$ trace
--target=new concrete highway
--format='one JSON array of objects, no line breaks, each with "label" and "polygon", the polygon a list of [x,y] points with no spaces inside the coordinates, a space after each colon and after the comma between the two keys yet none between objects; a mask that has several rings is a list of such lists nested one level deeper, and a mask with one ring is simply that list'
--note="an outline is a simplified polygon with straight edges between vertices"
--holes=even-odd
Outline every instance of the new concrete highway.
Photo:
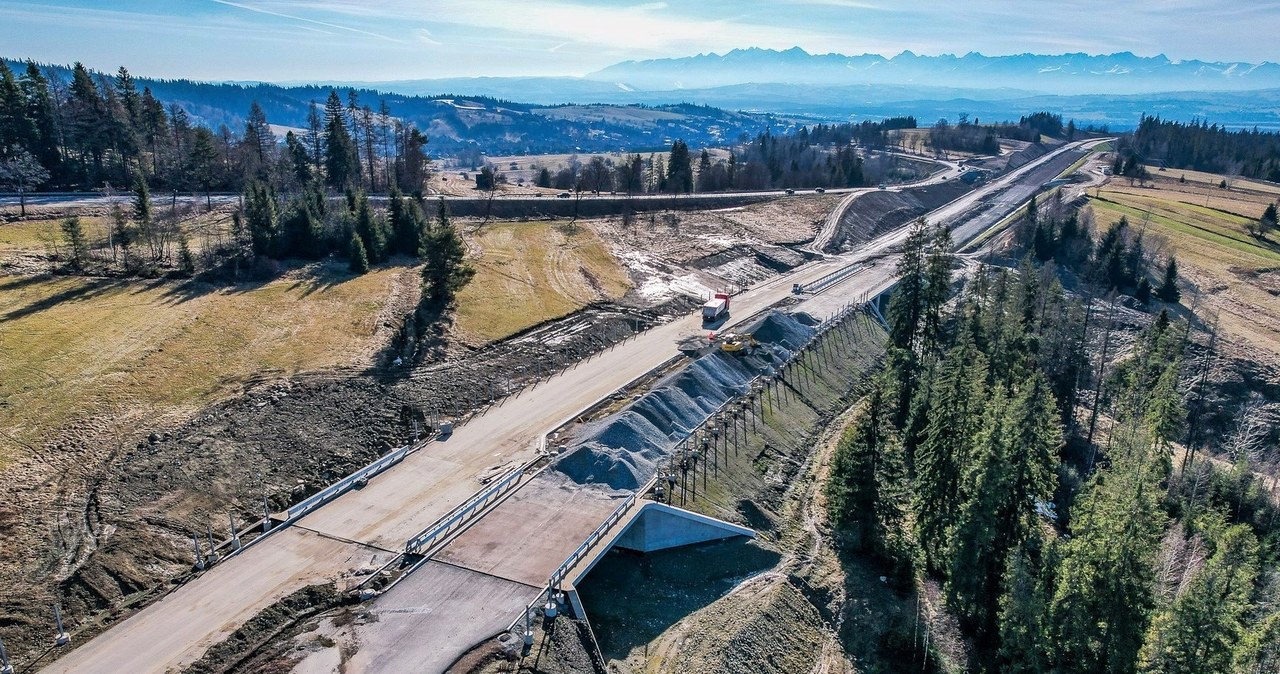
[{"label": "new concrete highway", "polygon": [[[481,489],[481,477],[492,474],[496,467],[519,465],[537,456],[541,436],[675,356],[680,340],[705,333],[697,316],[688,316],[650,330],[505,401],[459,427],[447,441],[431,443],[359,490],[347,493],[235,557],[220,564],[49,665],[47,672],[167,672],[187,666],[259,611],[306,585],[330,581],[385,563],[404,546],[405,541]],[[884,235],[853,254],[812,263],[758,285],[733,298],[732,314],[742,319],[789,297],[793,283],[809,283],[830,272],[888,253],[906,235],[901,230]],[[1012,188],[1034,190],[1042,173],[1063,169],[1082,153],[1078,143],[1041,158],[1006,178],[989,184],[930,215],[934,219],[951,220],[983,202],[991,201]],[[856,274],[834,286],[850,301],[865,286],[886,283],[893,265],[881,262],[875,274]]]}]

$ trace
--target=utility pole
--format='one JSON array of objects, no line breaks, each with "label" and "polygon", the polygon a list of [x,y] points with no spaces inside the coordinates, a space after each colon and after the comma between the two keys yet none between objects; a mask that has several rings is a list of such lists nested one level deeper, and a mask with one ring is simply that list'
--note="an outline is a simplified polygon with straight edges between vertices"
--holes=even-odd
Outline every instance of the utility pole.
[{"label": "utility pole", "polygon": [[66,631],[63,626],[59,605],[55,604],[53,605],[56,629],[54,642],[56,647],[60,647],[69,644],[71,640],[69,635]]},{"label": "utility pole", "polygon": [[237,533],[234,517],[232,513],[228,512],[229,524],[233,551],[239,551],[242,547],[241,541]]},{"label": "utility pole", "polygon": [[195,560],[195,567],[197,571],[201,571],[205,569],[205,562],[198,538],[195,534],[191,534],[191,538],[193,545]]},{"label": "utility pole", "polygon": [[0,674],[13,674],[14,671],[12,666],[6,649],[5,648],[2,640],[0,640]]}]

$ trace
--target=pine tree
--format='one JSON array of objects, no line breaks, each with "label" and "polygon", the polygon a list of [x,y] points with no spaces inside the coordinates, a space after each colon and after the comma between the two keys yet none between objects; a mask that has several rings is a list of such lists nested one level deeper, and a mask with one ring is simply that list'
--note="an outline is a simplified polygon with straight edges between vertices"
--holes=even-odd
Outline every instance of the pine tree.
[{"label": "pine tree", "polygon": [[882,389],[878,384],[871,393],[865,410],[854,425],[845,432],[836,448],[832,476],[826,487],[831,519],[836,526],[851,533],[856,546],[862,549],[873,549],[877,538],[875,509],[879,496],[879,484],[875,476],[883,446],[888,443],[889,431],[884,417]]},{"label": "pine tree", "polygon": [[430,229],[424,242],[423,295],[426,304],[437,309],[443,309],[453,302],[457,292],[468,283],[476,271],[466,263],[466,249],[461,237],[451,223],[445,202],[441,197],[436,222]]},{"label": "pine tree", "polygon": [[323,173],[325,155],[323,151],[325,127],[315,101],[311,100],[309,104],[306,131],[304,137],[305,144],[309,155],[312,161],[312,175],[318,176]]},{"label": "pine tree", "polygon": [[155,97],[149,87],[144,87],[141,100],[141,120],[140,125],[141,141],[144,142],[151,155],[150,168],[150,177],[153,179],[161,177],[162,169],[162,144],[169,134],[168,119],[163,106]]},{"label": "pine tree", "polygon": [[79,217],[74,215],[64,219],[60,226],[64,243],[67,251],[67,260],[71,269],[77,272],[83,271],[88,255],[88,246]]},{"label": "pine tree", "polygon": [[1154,562],[1165,520],[1158,503],[1162,492],[1142,437],[1122,436],[1110,469],[1097,471],[1074,507],[1070,541],[1064,545],[1052,611],[1057,672],[1098,672],[1108,674],[1122,674],[1134,672],[1154,606]]},{"label": "pine tree", "polygon": [[373,263],[384,261],[387,251],[387,240],[383,221],[375,215],[366,194],[362,192],[356,195],[355,218],[355,232],[362,240],[369,260]]},{"label": "pine tree", "polygon": [[150,225],[153,219],[153,209],[148,186],[145,180],[140,176],[135,180],[133,193],[134,195],[132,204],[133,210],[133,217],[144,229]]},{"label": "pine tree", "polygon": [[1052,550],[1044,550],[1045,542],[1034,530],[1028,540],[1011,553],[1002,584],[1006,592],[1000,597],[998,623],[999,627],[998,671],[1002,674],[1044,674],[1050,671],[1050,655],[1054,650],[1048,634],[1048,609],[1052,593],[1049,578],[1053,565]]},{"label": "pine tree", "polygon": [[87,69],[79,62],[73,66],[72,80],[65,109],[67,143],[76,150],[81,168],[81,178],[88,182],[97,183],[103,174],[105,154],[109,145],[109,125],[111,117],[99,91]]},{"label": "pine tree", "polygon": [[1142,672],[1154,674],[1216,674],[1230,671],[1234,653],[1247,627],[1246,621],[1251,605],[1250,600],[1258,573],[1258,543],[1252,532],[1244,524],[1227,527],[1215,544],[1215,550],[1184,592],[1177,597],[1168,611],[1155,620],[1143,652]]},{"label": "pine tree", "polygon": [[682,193],[688,193],[693,191],[694,183],[691,154],[687,145],[683,140],[675,140],[672,145],[667,165],[666,188],[673,192]]},{"label": "pine tree", "polygon": [[954,260],[950,230],[942,224],[934,227],[929,241],[924,270],[925,291],[924,291],[921,321],[921,345],[926,352],[935,352],[940,348],[943,338],[943,307],[950,298],[952,288],[951,279]]},{"label": "pine tree", "polygon": [[261,182],[253,181],[246,187],[244,215],[244,222],[251,244],[252,253],[257,256],[270,256],[276,252],[279,225],[275,197],[268,186]]},{"label": "pine tree", "polygon": [[1095,250],[1090,273],[1094,282],[1105,289],[1122,288],[1126,279],[1125,264],[1127,245],[1125,236],[1128,226],[1127,218],[1123,216],[1110,227],[1099,242]]},{"label": "pine tree", "polygon": [[1164,270],[1163,279],[1160,286],[1156,292],[1157,297],[1161,300],[1168,303],[1175,303],[1179,302],[1181,296],[1178,286],[1178,275],[1176,259],[1171,255],[1167,262]]},{"label": "pine tree", "polygon": [[388,215],[391,228],[392,251],[407,256],[420,256],[426,223],[421,210],[415,201],[404,197],[397,189],[393,188],[389,198]]},{"label": "pine tree", "polygon": [[56,182],[62,180],[62,158],[61,151],[62,139],[59,134],[58,113],[46,79],[35,62],[29,60],[26,64],[26,70],[19,80],[19,84],[24,96],[26,108],[26,116],[30,123],[33,136],[29,144],[32,153]]},{"label": "pine tree", "polygon": [[708,192],[713,191],[716,187],[712,182],[712,166],[709,153],[705,148],[700,155],[697,174],[697,192]]},{"label": "pine tree", "polygon": [[1152,291],[1150,283],[1145,275],[1139,276],[1139,279],[1134,294],[1135,299],[1145,307],[1150,302],[1152,295]]},{"label": "pine tree", "polygon": [[1267,206],[1259,220],[1258,229],[1258,237],[1265,238],[1271,230],[1275,228],[1280,221],[1277,211],[1276,203],[1267,204]]},{"label": "pine tree", "polygon": [[982,403],[986,397],[985,377],[987,366],[983,356],[966,333],[960,344],[953,348],[942,361],[931,383],[930,410],[922,441],[915,451],[914,462],[915,472],[913,508],[915,515],[915,530],[928,567],[938,572],[945,569],[945,555],[951,548],[951,534],[965,494],[961,471],[969,464],[969,453],[977,428]]},{"label": "pine tree", "polygon": [[251,104],[247,119],[242,142],[243,151],[242,168],[246,179],[267,180],[274,162],[276,139],[271,129],[264,111],[255,99]]},{"label": "pine tree", "polygon": [[369,271],[369,263],[364,245],[361,239],[357,234],[353,233],[348,248],[349,268],[352,273],[363,275]]},{"label": "pine tree", "polygon": [[342,103],[336,91],[331,91],[325,107],[325,123],[324,127],[326,184],[335,189],[342,190],[359,182],[359,161],[356,155],[356,145],[347,128]]},{"label": "pine tree", "polygon": [[927,223],[922,218],[914,224],[909,232],[896,268],[897,282],[890,300],[886,316],[890,326],[890,342],[894,347],[909,351],[915,351],[929,296],[928,270],[926,252],[930,238],[930,231]]},{"label": "pine tree", "polygon": [[1003,571],[1004,560],[998,549],[1004,542],[997,540],[997,519],[1004,500],[1006,451],[1003,445],[1008,434],[1008,398],[1002,388],[995,388],[982,417],[982,426],[974,440],[972,459],[964,477],[966,499],[957,513],[947,587],[948,602],[971,628],[981,629],[983,612],[995,595],[996,567]]},{"label": "pine tree", "polygon": [[991,634],[995,623],[995,609],[1009,551],[1026,540],[1037,523],[1036,506],[1051,497],[1056,480],[1054,472],[1061,435],[1054,402],[1041,375],[1036,372],[1011,401],[999,387],[992,396],[974,443],[973,463],[966,481],[966,500],[957,517],[952,562],[948,585],[948,598],[961,616],[980,634]]},{"label": "pine tree", "polygon": [[195,259],[189,245],[188,239],[184,236],[180,238],[179,247],[179,268],[182,273],[188,276],[194,275],[196,268]]},{"label": "pine tree", "polygon": [[28,124],[25,102],[17,80],[5,61],[0,60],[0,160],[6,159],[12,149],[24,146],[29,140],[31,133]]},{"label": "pine tree", "polygon": [[187,158],[186,173],[194,187],[198,187],[206,195],[206,207],[211,210],[211,191],[216,179],[218,153],[213,135],[206,127],[198,127],[192,134],[190,151]]}]

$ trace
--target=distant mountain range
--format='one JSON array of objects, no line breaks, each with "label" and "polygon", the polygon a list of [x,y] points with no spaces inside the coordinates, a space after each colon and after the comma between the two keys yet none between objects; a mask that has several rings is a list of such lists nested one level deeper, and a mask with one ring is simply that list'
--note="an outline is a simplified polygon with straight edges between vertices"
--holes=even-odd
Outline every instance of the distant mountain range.
[{"label": "distant mountain range", "polygon": [[584,79],[646,90],[672,90],[770,83],[836,86],[879,84],[989,89],[1010,88],[1053,94],[1152,93],[1166,91],[1240,91],[1280,87],[1280,64],[1265,62],[1261,64],[1171,60],[1162,55],[1145,58],[1126,52],[1104,55],[1085,54],[985,56],[981,54],[922,56],[906,51],[891,58],[875,55],[811,54],[797,47],[782,51],[755,48],[734,50],[722,55],[711,53],[688,57],[624,62],[587,75]]},{"label": "distant mountain range", "polygon": [[540,104],[583,103],[658,105],[685,102],[736,110],[789,114],[824,120],[871,119],[910,113],[926,123],[944,117],[954,120],[960,114],[1002,120],[1041,110],[1059,112],[1084,124],[1104,124],[1120,129],[1133,127],[1143,112],[1180,120],[1207,119],[1230,126],[1280,128],[1280,65],[1268,62],[1260,64],[1170,60],[1164,56],[1142,57],[1126,52],[1108,55],[1066,54],[986,57],[980,54],[921,56],[906,51],[889,59],[878,55],[812,55],[798,48],[781,51],[753,48],[681,58],[623,62],[582,77],[479,77],[339,84],[412,95],[438,96],[448,92],[508,99]]}]

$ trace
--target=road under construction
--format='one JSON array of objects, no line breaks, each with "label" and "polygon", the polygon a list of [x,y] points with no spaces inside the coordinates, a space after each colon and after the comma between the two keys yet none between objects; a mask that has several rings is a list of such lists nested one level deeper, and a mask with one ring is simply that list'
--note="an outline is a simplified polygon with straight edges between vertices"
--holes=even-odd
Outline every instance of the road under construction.
[{"label": "road under construction", "polygon": [[[454,429],[450,436],[418,446],[355,490],[345,490],[202,574],[45,667],[48,672],[163,672],[183,669],[265,608],[301,588],[379,569],[403,557],[414,539],[449,524],[414,554],[419,563],[389,590],[372,600],[384,617],[363,635],[364,647],[343,672],[441,671],[473,645],[507,628],[562,581],[567,590],[618,537],[627,535],[638,517],[655,517],[654,532],[683,516],[637,503],[643,490],[561,479],[549,463],[546,434],[681,357],[677,345],[705,332],[697,314],[656,327],[518,393]],[[903,228],[884,234],[854,252],[809,263],[733,296],[733,327],[760,320],[769,309],[792,298],[796,283],[812,289],[787,311],[812,317],[814,334],[834,327],[863,300],[877,297],[894,285],[895,250],[907,234]],[[1021,206],[1046,183],[1089,151],[1096,142],[1068,144],[926,215],[929,221],[947,223],[958,246],[973,240]],[[728,524],[684,519],[681,525],[702,532],[687,539],[745,533]],[[841,202],[840,210],[856,207],[856,192]],[[589,541],[588,552],[574,556]]]}]

